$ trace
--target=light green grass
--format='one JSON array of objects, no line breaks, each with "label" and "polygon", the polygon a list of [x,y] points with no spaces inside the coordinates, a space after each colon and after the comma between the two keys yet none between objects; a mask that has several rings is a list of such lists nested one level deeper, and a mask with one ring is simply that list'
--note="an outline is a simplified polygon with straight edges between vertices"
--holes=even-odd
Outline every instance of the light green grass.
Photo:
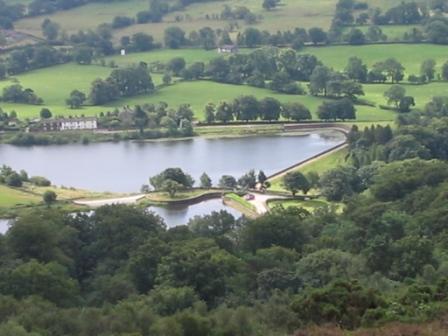
[{"label": "light green grass", "polygon": [[[415,98],[416,108],[422,108],[435,96],[448,96],[448,83],[444,82],[434,82],[429,84],[421,85],[416,85],[404,83],[400,83],[406,90],[406,94]],[[373,84],[368,85],[364,85],[364,89],[366,93],[366,99],[376,102],[378,104],[386,105],[387,101],[384,97],[384,92],[392,85],[390,84],[379,85]]]},{"label": "light green grass", "polygon": [[[0,92],[7,86],[15,84],[18,82],[25,88],[30,88],[34,90],[38,96],[44,100],[44,105],[34,105],[7,103],[1,103],[0,107],[6,111],[16,110],[20,119],[38,117],[40,111],[43,107],[47,107],[52,111],[53,115],[87,115],[92,116],[113,109],[114,106],[123,106],[118,102],[108,106],[86,106],[80,109],[71,109],[67,107],[65,101],[68,97],[71,91],[77,89],[88,94],[92,82],[97,78],[105,78],[112,72],[112,68],[91,65],[87,66],[72,64],[66,64],[37,70],[0,81]],[[153,81],[157,84],[161,83],[161,75],[152,75]]]},{"label": "light green grass", "polygon": [[0,185],[0,208],[12,207],[20,205],[25,205],[36,204],[41,201],[41,197],[16,189],[10,188],[4,185]]},{"label": "light green grass", "polygon": [[[343,148],[331,153],[320,158],[312,161],[297,168],[296,170],[306,174],[310,172],[317,172],[320,176],[329,170],[340,165],[346,164],[345,159],[348,152],[348,148]],[[269,181],[271,184],[270,190],[275,191],[285,191],[283,184],[283,177],[279,177]]]},{"label": "light green grass", "polygon": [[46,17],[59,24],[62,30],[69,34],[73,34],[81,30],[94,29],[99,25],[103,23],[111,23],[114,17],[120,15],[135,16],[137,12],[149,9],[149,2],[146,0],[126,0],[128,1],[98,2],[89,4],[64,11],[60,11],[48,15],[22,19],[15,24],[15,28],[20,31],[28,33],[37,36],[42,37],[41,23]]},{"label": "light green grass", "polygon": [[354,46],[343,46],[311,47],[307,48],[302,52],[313,54],[326,65],[332,67],[337,70],[342,70],[346,67],[348,59],[353,56],[359,57],[370,67],[375,63],[384,60],[389,57],[394,57],[404,65],[406,74],[419,74],[421,63],[426,59],[433,58],[437,63],[438,70],[448,59],[448,46],[424,44],[394,44],[390,45],[376,45]]},{"label": "light green grass", "polygon": [[[264,10],[261,5],[263,1],[257,0],[223,0],[190,5],[185,10],[171,13],[165,16],[162,22],[137,25],[115,31],[115,41],[118,42],[121,36],[133,34],[137,32],[146,32],[154,36],[158,41],[162,41],[164,30],[168,27],[174,25],[181,27],[188,33],[206,26],[216,29],[228,29],[229,21],[206,19],[206,15],[220,14],[225,4],[232,7],[241,6],[247,7],[255,14],[263,18],[253,26],[261,30],[266,30],[273,32],[280,30],[292,30],[297,27],[309,28],[316,27],[329,28],[333,17],[336,4],[336,0],[283,0],[277,9],[269,11]],[[65,11],[61,11],[48,15],[23,19],[14,24],[18,30],[38,36],[42,36],[41,23],[47,17],[60,25],[62,30],[70,34],[74,33],[81,29],[95,29],[100,23],[110,23],[116,15],[135,17],[136,13],[148,8],[148,0],[129,0],[127,1],[116,1],[105,3],[92,3]],[[378,6],[382,8],[389,8],[402,0],[370,0],[369,4],[371,8]],[[249,26],[243,22],[238,22],[239,28],[231,35],[235,36]],[[177,23],[176,18],[180,16],[189,18]]]},{"label": "light green grass", "polygon": [[150,52],[132,53],[128,54],[125,56],[114,56],[106,58],[106,62],[113,61],[119,66],[127,66],[133,64],[137,64],[140,62],[152,63],[153,62],[159,62],[166,63],[175,57],[183,57],[188,65],[195,62],[203,62],[207,64],[209,61],[219,56],[216,50],[212,50],[208,51],[201,49],[183,49],[179,50],[165,49],[159,49]]},{"label": "light green grass", "polygon": [[242,197],[234,193],[229,193],[225,195],[224,198],[232,201],[249,210],[250,211],[256,212],[256,210],[255,206],[246,200]]}]

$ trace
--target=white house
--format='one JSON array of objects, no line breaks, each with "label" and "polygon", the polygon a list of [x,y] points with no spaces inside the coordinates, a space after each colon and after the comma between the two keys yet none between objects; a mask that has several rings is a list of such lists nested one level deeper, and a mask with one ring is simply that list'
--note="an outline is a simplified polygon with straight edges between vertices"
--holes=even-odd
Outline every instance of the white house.
[{"label": "white house", "polygon": [[93,117],[85,117],[81,118],[75,118],[55,119],[41,120],[39,129],[43,131],[56,131],[79,130],[93,130],[98,128],[97,118]]},{"label": "white house", "polygon": [[98,127],[97,123],[97,119],[93,117],[88,117],[84,118],[74,118],[62,119],[58,120],[59,122],[59,129],[60,131],[71,130],[90,130],[97,129]]}]

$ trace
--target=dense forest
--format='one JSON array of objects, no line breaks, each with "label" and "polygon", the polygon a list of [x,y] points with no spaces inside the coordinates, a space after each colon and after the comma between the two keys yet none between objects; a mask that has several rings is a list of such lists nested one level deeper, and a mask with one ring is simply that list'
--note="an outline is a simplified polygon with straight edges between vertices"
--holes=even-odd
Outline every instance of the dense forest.
[{"label": "dense forest", "polygon": [[350,150],[344,166],[332,169],[319,178],[320,187],[327,200],[343,202],[345,210],[341,212],[331,206],[317,210],[312,214],[303,209],[279,208],[257,219],[236,219],[224,211],[193,219],[185,226],[168,228],[161,218],[144,209],[120,205],[100,207],[94,214],[67,215],[51,208],[36,210],[21,216],[4,236],[0,236],[0,335],[282,335],[286,334],[313,335],[302,330],[312,325],[332,324],[334,332],[379,326],[391,321],[422,322],[440,317],[448,308],[447,207],[448,167],[447,163],[448,97],[436,97],[423,110],[400,115],[396,130],[379,126],[361,130],[354,127],[349,135]]}]

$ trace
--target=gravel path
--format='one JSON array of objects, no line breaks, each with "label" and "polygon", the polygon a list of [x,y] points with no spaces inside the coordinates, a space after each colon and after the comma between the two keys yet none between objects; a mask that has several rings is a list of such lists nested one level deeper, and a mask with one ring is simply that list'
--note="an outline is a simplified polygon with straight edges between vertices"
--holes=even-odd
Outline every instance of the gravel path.
[{"label": "gravel path", "polygon": [[75,200],[74,203],[80,205],[85,205],[94,208],[100,207],[105,205],[120,204],[132,204],[145,197],[144,193],[139,195],[129,196],[125,197],[108,199],[90,200]]}]

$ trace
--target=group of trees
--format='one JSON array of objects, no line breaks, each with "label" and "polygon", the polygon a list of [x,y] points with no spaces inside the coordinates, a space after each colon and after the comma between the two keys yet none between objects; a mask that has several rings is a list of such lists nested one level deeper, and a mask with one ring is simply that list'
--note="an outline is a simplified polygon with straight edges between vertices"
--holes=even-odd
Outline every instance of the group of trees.
[{"label": "group of trees", "polygon": [[235,120],[248,122],[249,121],[257,120],[274,121],[278,120],[282,117],[289,120],[300,121],[311,119],[311,114],[307,107],[299,103],[282,104],[275,98],[268,97],[258,100],[253,96],[241,96],[234,99],[233,102],[222,102],[216,105],[212,103],[207,104],[204,109],[205,115],[205,120],[207,123],[220,122],[224,123]]},{"label": "group of trees", "polygon": [[167,129],[166,136],[189,136],[193,135],[192,121],[194,114],[189,104],[182,104],[176,109],[170,108],[164,101],[158,104],[150,104],[138,105],[131,108],[128,105],[121,110],[116,109],[114,112],[100,113],[99,124],[103,127],[109,129],[128,129],[133,127],[139,130],[141,135],[144,135],[145,129],[155,130],[156,129]]},{"label": "group of trees", "polygon": [[43,177],[35,176],[29,177],[27,172],[23,170],[18,172],[8,166],[4,165],[0,167],[0,184],[4,184],[11,187],[22,187],[23,183],[28,182],[36,186],[45,187],[50,186],[51,182],[47,179]]},{"label": "group of trees", "polygon": [[115,69],[107,79],[97,79],[92,83],[89,98],[90,103],[94,105],[102,105],[122,97],[128,97],[140,94],[152,92],[155,88],[150,74],[146,64],[140,63],[139,65],[126,68]]},{"label": "group of trees", "polygon": [[43,99],[37,96],[33,90],[29,88],[24,88],[19,84],[13,84],[13,85],[5,87],[2,95],[1,100],[5,102],[20,103],[26,104],[39,105],[43,103]]}]

